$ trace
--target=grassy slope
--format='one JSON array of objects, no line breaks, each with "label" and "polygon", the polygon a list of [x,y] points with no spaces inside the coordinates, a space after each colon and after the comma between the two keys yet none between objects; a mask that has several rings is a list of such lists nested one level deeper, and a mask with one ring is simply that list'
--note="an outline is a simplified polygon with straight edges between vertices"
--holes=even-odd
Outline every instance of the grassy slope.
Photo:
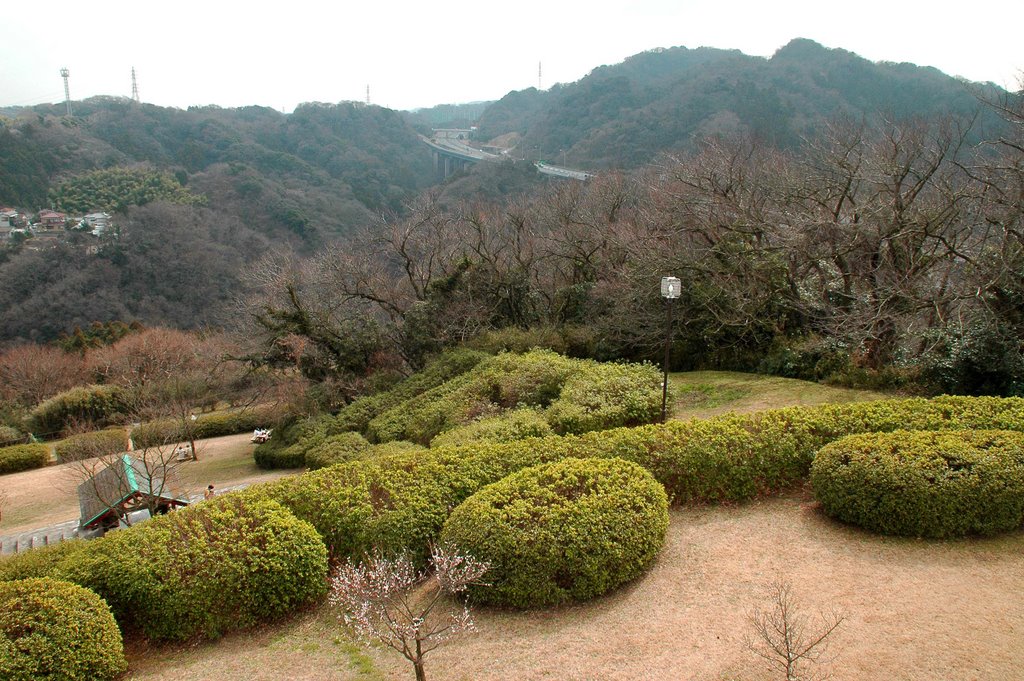
[{"label": "grassy slope", "polygon": [[732,411],[742,413],[791,406],[810,406],[828,403],[855,402],[888,398],[892,395],[870,391],[835,387],[794,379],[735,372],[706,371],[670,373],[670,384],[676,395],[672,416],[676,419],[704,418]]}]

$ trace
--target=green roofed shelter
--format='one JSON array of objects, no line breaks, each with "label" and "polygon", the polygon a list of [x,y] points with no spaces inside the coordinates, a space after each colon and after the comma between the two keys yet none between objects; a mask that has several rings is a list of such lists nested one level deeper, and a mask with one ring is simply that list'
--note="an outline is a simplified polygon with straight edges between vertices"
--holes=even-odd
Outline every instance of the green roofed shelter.
[{"label": "green roofed shelter", "polygon": [[123,453],[103,469],[77,486],[80,506],[80,530],[87,530],[118,525],[121,517],[133,511],[144,509],[169,509],[188,505],[188,500],[172,494],[168,470],[149,470],[144,460]]}]

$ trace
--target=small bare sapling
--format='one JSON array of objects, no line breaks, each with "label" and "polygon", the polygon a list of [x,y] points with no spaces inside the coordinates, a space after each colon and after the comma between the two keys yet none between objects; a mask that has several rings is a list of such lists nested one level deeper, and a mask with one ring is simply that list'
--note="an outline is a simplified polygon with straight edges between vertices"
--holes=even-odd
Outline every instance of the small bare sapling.
[{"label": "small bare sapling", "polygon": [[407,556],[388,558],[376,553],[359,563],[350,561],[340,567],[332,580],[331,603],[342,610],[342,618],[362,640],[381,642],[402,654],[413,665],[417,681],[425,681],[424,656],[458,633],[473,631],[474,623],[469,604],[454,598],[472,584],[477,584],[490,566],[449,546],[432,546],[428,569],[419,571]]},{"label": "small bare sapling", "polygon": [[747,648],[763,659],[773,668],[785,673],[785,681],[808,681],[828,678],[828,672],[822,667],[833,659],[827,655],[832,636],[846,617],[837,611],[820,612],[817,622],[812,621],[801,609],[793,594],[790,582],[782,580],[774,580],[765,586],[766,599],[769,605],[765,608],[755,607],[748,615],[753,632],[744,638]]}]

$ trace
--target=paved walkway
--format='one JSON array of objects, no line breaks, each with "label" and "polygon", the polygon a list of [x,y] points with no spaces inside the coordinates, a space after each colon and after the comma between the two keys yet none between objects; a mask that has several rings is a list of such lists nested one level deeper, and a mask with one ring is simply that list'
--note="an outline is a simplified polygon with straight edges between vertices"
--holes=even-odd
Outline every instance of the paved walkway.
[{"label": "paved walkway", "polygon": [[[53,525],[11,535],[0,536],[0,555],[13,554],[35,548],[56,544],[68,539],[77,538],[79,520],[70,520]],[[247,483],[218,490],[218,494],[248,487]],[[203,500],[203,494],[196,494],[189,497],[190,504]]]}]

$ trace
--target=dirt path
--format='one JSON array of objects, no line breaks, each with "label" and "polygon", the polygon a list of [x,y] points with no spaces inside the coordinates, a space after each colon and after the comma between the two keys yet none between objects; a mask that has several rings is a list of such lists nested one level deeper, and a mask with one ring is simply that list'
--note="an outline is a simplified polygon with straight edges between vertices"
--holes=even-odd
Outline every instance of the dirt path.
[{"label": "dirt path", "polygon": [[[0,531],[0,535],[13,535],[43,527],[78,519],[79,509],[76,488],[81,479],[80,471],[65,465],[57,465],[24,472],[0,476],[0,487],[7,495]],[[214,484],[218,488],[277,478],[290,473],[277,471],[268,472],[257,469],[252,459],[251,433],[245,433],[197,441],[199,461],[185,463],[177,470],[185,495],[200,492],[208,484]]]},{"label": "dirt path", "polygon": [[[789,580],[807,615],[835,606],[848,616],[836,636],[833,650],[839,655],[830,668],[836,681],[876,681],[880,679],[1009,681],[1022,678],[1024,652],[1024,532],[991,540],[935,542],[881,538],[832,523],[801,495],[740,506],[673,511],[666,544],[654,568],[635,585],[590,604],[532,613],[485,611],[478,613],[478,634],[448,643],[428,658],[428,678],[456,681],[521,680],[662,680],[755,681],[780,678],[767,673],[743,644],[750,629],[745,614],[762,603],[761,585],[779,575]],[[411,671],[397,654],[380,648],[365,650],[349,643],[326,607],[284,625],[233,636],[193,648],[156,651],[151,655],[133,655],[133,679],[222,679],[273,679],[411,679]]]}]

